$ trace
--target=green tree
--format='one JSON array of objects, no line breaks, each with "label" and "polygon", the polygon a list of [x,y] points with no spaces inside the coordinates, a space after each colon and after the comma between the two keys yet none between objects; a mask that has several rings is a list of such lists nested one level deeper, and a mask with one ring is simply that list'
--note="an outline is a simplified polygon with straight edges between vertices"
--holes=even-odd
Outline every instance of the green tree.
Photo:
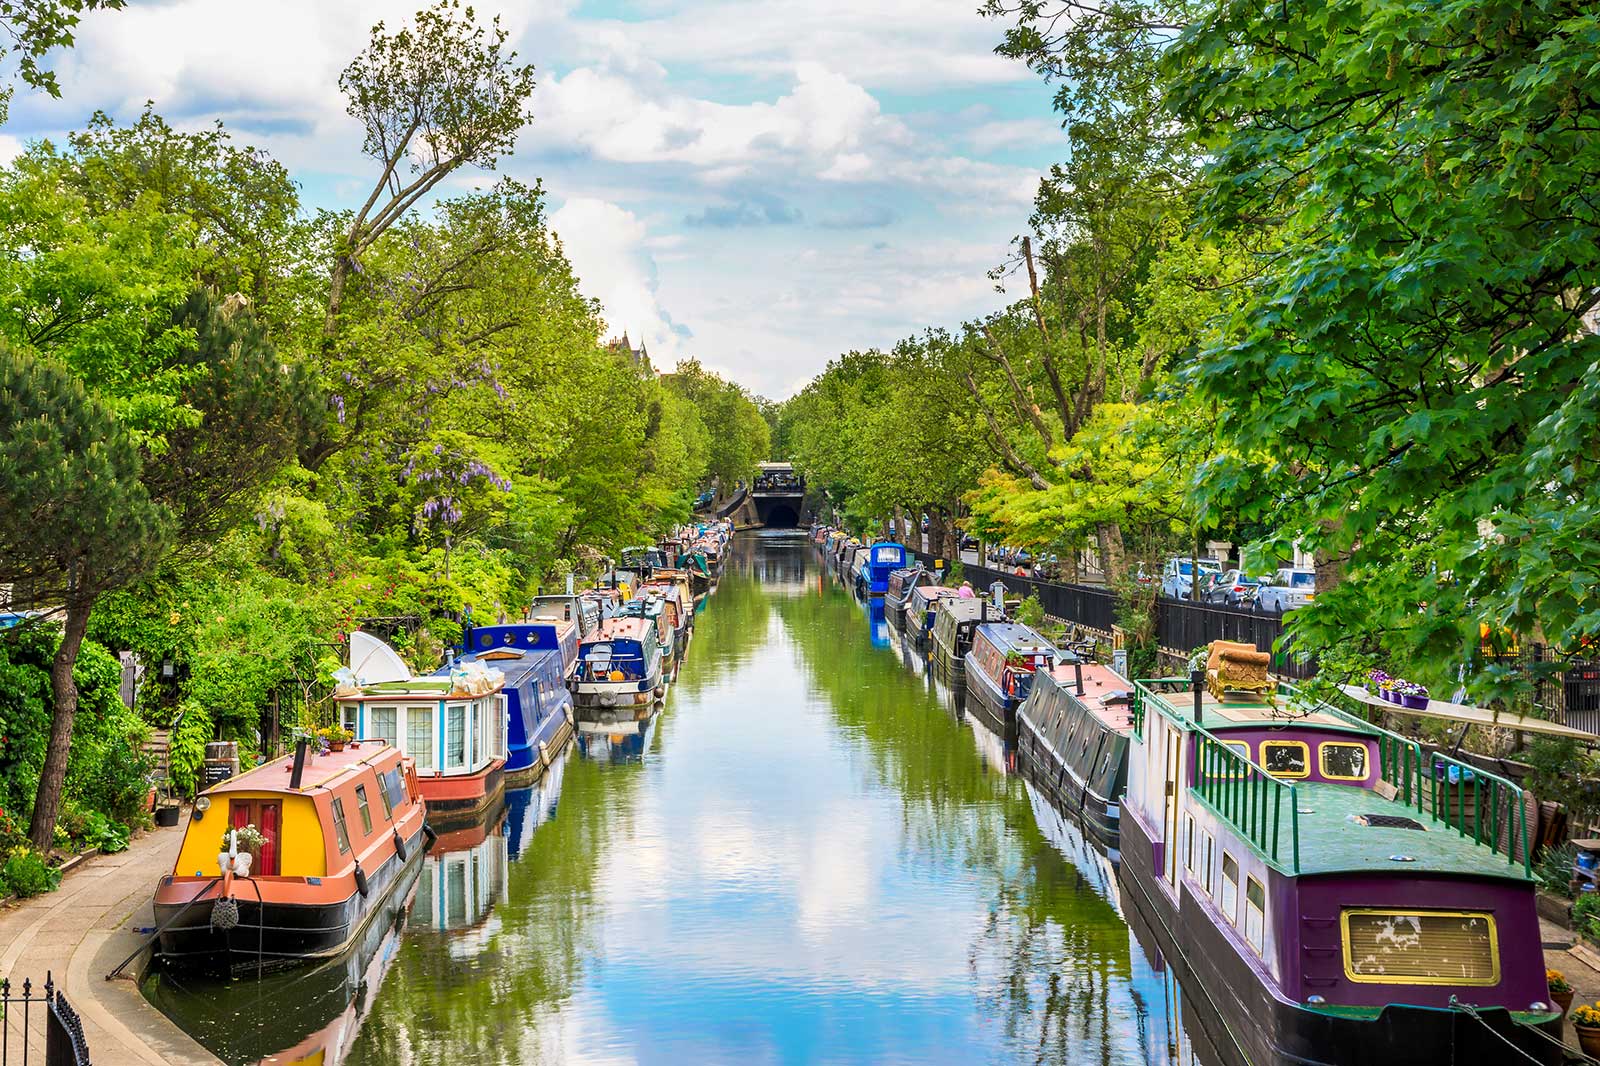
[{"label": "green tree", "polygon": [[1591,73],[1600,17],[1589,3],[1414,5],[1382,0],[1309,8],[1214,5],[1186,31],[1169,57],[1170,99],[1181,121],[1205,133],[1204,223],[1222,235],[1272,226],[1275,244],[1234,310],[1208,339],[1191,379],[1215,412],[1225,457],[1207,468],[1202,497],[1208,509],[1229,505],[1266,520],[1280,545],[1295,540],[1318,554],[1320,595],[1295,626],[1300,647],[1383,646],[1444,683],[1452,665],[1477,646],[1479,623],[1546,637],[1569,650],[1600,631],[1600,602],[1591,576],[1600,568],[1600,484],[1589,461],[1600,444],[1600,342],[1592,319],[1600,298],[1599,95]]},{"label": "green tree", "polygon": [[[16,57],[17,72],[25,85],[48,92],[53,98],[61,95],[54,73],[41,63],[51,50],[71,46],[82,13],[96,9],[109,10],[122,9],[126,0],[0,0],[0,64]],[[6,120],[11,88],[0,89],[0,124]]]},{"label": "green tree", "polygon": [[139,452],[114,416],[66,369],[0,347],[0,496],[0,577],[21,592],[22,605],[58,607],[64,614],[63,636],[51,665],[52,724],[29,829],[30,841],[42,852],[51,847],[79,697],[73,671],[96,598],[104,591],[125,585],[152,568],[173,536],[174,520],[169,510],[156,501],[142,481]]}]

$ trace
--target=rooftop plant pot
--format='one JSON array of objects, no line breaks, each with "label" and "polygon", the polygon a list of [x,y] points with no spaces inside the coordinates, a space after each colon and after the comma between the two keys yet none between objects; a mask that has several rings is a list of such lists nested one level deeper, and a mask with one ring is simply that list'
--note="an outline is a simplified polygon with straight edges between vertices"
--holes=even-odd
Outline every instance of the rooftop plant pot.
[{"label": "rooftop plant pot", "polygon": [[1421,696],[1401,695],[1399,699],[1400,704],[1407,708],[1419,710],[1423,710],[1427,708],[1431,699],[1425,695]]}]

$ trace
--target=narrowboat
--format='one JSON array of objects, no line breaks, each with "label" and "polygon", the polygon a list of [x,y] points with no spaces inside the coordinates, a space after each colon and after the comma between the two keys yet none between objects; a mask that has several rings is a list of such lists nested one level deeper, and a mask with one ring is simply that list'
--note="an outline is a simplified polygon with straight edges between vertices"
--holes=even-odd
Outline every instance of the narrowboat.
[{"label": "narrowboat", "polygon": [[1137,682],[1121,834],[1123,899],[1147,924],[1213,1034],[1228,1033],[1241,1061],[1256,1063],[1450,1062],[1458,1066],[1559,1061],[1561,1013],[1549,1003],[1522,791],[1510,782],[1419,745],[1281,683],[1264,692],[1207,691],[1205,673],[1192,678]]},{"label": "narrowboat", "polygon": [[680,660],[680,648],[677,642],[677,632],[669,616],[666,601],[655,595],[642,592],[618,608],[617,618],[643,618],[655,625],[656,639],[662,651],[664,684],[674,680],[676,668]]},{"label": "narrowboat", "polygon": [[935,584],[924,584],[911,590],[903,615],[902,628],[907,640],[920,651],[928,647],[934,621],[938,600],[958,596],[958,590]]},{"label": "narrowboat", "polygon": [[471,649],[461,661],[477,661],[500,671],[504,676],[503,692],[508,717],[507,750],[504,771],[506,788],[519,787],[538,779],[570,740],[574,718],[571,695],[565,684],[577,660],[576,628],[564,622],[534,625],[509,625],[475,628],[466,635]]},{"label": "narrowboat", "polygon": [[653,576],[650,585],[675,587],[678,592],[678,602],[684,618],[683,625],[691,630],[695,620],[695,606],[697,598],[694,592],[689,573],[685,570],[674,568],[659,569]]},{"label": "narrowboat", "polygon": [[584,639],[598,629],[601,619],[600,604],[595,599],[569,593],[537,596],[532,600],[528,613],[529,620],[533,622],[558,621],[576,625],[578,640]]},{"label": "narrowboat", "polygon": [[937,673],[952,680],[965,671],[965,655],[971,648],[974,634],[979,626],[991,621],[1004,621],[1004,616],[983,598],[956,596],[940,598],[934,606],[934,621],[930,632],[933,646],[932,660]]},{"label": "narrowboat", "polygon": [[672,633],[672,643],[675,659],[681,664],[686,652],[693,618],[693,597],[687,597],[676,582],[653,578],[641,587],[641,594],[654,598],[661,603],[663,614]]},{"label": "narrowboat", "polygon": [[965,682],[968,713],[983,720],[993,732],[1002,738],[1008,750],[1015,747],[1017,736],[1016,709],[1027,697],[1035,675],[1049,670],[1054,666],[1059,653],[1051,644],[1029,627],[1019,623],[991,622],[978,625],[965,659]]},{"label": "narrowboat", "polygon": [[665,693],[664,662],[655,620],[638,617],[619,617],[606,620],[594,636],[580,644],[578,666],[570,683],[579,713],[587,709],[647,709]]},{"label": "narrowboat", "polygon": [[893,542],[879,541],[858,554],[853,562],[852,576],[858,594],[864,597],[882,597],[887,593],[890,575],[894,570],[906,568],[908,553],[904,546]]},{"label": "narrowboat", "polygon": [[351,666],[333,693],[344,727],[360,740],[381,739],[397,747],[414,765],[431,823],[436,829],[446,822],[472,820],[498,798],[503,789],[509,724],[503,693],[504,673],[477,661],[458,662],[433,676],[415,677],[390,646],[360,630],[351,634]]},{"label": "narrowboat", "polygon": [[1017,710],[1018,760],[1024,774],[1064,815],[1081,819],[1086,831],[1100,846],[1115,851],[1119,846],[1121,800],[1126,787],[1128,745],[1133,726],[1131,682],[1101,664],[1074,661],[1061,664],[1051,670],[1037,672],[1027,698]]},{"label": "narrowboat", "polygon": [[889,574],[884,595],[885,616],[892,625],[900,628],[904,625],[906,608],[913,590],[919,587],[935,585],[939,577],[919,564],[914,562],[911,566],[894,570]]},{"label": "narrowboat", "polygon": [[[369,740],[347,744],[339,752],[321,752],[303,740],[293,755],[268,762],[206,790],[196,799],[172,873],[162,878],[153,896],[160,955],[168,962],[217,970],[274,969],[340,954],[356,942],[396,889],[409,882],[424,852],[424,803],[413,766],[392,743]],[[232,831],[253,828],[248,847],[239,846]]]}]

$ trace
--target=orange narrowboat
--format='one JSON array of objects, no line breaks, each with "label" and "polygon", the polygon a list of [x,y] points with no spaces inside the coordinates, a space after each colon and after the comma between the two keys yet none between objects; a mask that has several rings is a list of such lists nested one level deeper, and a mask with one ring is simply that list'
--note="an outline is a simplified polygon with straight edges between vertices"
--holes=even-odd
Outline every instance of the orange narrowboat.
[{"label": "orange narrowboat", "polygon": [[352,944],[423,854],[425,833],[431,837],[415,770],[392,744],[364,739],[337,752],[317,753],[302,740],[294,755],[269,762],[206,790],[196,801],[173,872],[158,884],[154,901],[161,956],[168,962],[219,969],[274,968],[338,954]]}]

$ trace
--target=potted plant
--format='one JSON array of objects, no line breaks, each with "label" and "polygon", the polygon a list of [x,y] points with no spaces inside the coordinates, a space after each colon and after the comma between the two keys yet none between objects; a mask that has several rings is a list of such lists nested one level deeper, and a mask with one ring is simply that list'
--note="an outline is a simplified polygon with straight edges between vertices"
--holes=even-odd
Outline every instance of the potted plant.
[{"label": "potted plant", "polygon": [[1426,709],[1429,703],[1429,690],[1419,683],[1401,679],[1396,679],[1391,682],[1391,700],[1411,709],[1422,710]]},{"label": "potted plant", "polygon": [[1393,679],[1384,671],[1375,669],[1370,672],[1367,685],[1368,691],[1377,695],[1385,701],[1393,702],[1391,697],[1390,686]]},{"label": "potted plant", "polygon": [[342,751],[346,743],[353,739],[353,733],[339,725],[332,725],[318,730],[318,736],[327,743],[329,750],[335,752]]},{"label": "potted plant", "polygon": [[236,846],[239,861],[234,867],[234,872],[241,876],[248,876],[250,867],[259,857],[261,851],[269,841],[252,823],[241,827],[231,827],[222,834],[219,850],[218,861],[219,870],[225,871],[229,868],[230,848]]},{"label": "potted plant", "polygon": [[1554,969],[1547,969],[1547,982],[1551,999],[1560,1009],[1564,1016],[1570,1009],[1574,996],[1574,990],[1561,971]]},{"label": "potted plant", "polygon": [[1579,1040],[1581,1051],[1592,1057],[1600,1056],[1600,1004],[1585,1004],[1576,1008],[1571,1015]]}]

